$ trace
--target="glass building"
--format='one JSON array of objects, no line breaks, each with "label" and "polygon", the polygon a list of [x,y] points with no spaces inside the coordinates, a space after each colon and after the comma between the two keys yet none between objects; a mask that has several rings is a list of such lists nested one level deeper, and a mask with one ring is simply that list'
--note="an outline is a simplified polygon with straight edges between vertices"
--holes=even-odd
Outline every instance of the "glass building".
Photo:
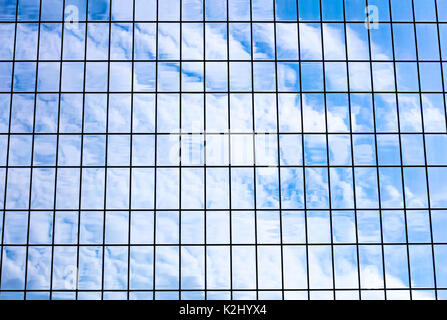
[{"label": "glass building", "polygon": [[446,111],[447,62],[447,0],[0,0],[0,225],[1,247],[0,299],[447,299],[447,152]]}]

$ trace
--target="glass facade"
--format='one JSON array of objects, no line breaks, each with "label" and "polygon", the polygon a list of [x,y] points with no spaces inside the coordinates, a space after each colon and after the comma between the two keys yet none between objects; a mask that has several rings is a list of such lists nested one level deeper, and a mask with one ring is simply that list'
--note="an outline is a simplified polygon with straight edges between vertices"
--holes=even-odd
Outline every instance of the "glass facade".
[{"label": "glass facade", "polygon": [[447,133],[445,88],[447,84],[447,0],[0,0],[0,226],[1,246],[0,299],[442,299],[447,298]]}]

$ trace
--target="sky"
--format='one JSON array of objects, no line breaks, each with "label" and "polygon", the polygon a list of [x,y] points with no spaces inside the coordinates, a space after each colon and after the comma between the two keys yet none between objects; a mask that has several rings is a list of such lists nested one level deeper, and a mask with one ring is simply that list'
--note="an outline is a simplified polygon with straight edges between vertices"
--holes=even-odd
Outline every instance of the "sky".
[{"label": "sky", "polygon": [[58,1],[42,0],[41,11],[37,0],[4,1],[0,1],[0,176],[1,299],[49,299],[52,285],[51,299],[204,299],[219,299],[334,299],[431,299],[447,297],[447,241],[444,232],[447,222],[447,129],[445,91],[447,62],[447,1],[369,0],[371,24],[366,24],[366,1],[267,0],[160,1],[157,16],[156,1],[135,0],[135,11],[127,0],[91,1],[75,0]]}]

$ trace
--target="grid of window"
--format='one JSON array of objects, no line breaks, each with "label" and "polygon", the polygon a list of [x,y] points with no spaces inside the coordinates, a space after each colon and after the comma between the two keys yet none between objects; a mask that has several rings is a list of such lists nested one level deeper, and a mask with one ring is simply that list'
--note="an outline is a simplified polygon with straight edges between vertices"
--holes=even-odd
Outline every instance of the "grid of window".
[{"label": "grid of window", "polygon": [[447,83],[447,0],[0,0],[0,226],[1,246],[0,299],[447,299],[447,127],[445,87]]}]

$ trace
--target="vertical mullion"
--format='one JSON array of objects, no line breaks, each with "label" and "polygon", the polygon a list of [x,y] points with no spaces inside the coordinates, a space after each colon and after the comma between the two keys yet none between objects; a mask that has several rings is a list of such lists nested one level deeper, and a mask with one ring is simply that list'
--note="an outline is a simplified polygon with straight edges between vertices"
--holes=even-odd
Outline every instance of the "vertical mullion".
[{"label": "vertical mullion", "polygon": [[130,155],[129,162],[130,166],[129,173],[129,199],[128,234],[128,249],[127,272],[127,300],[130,300],[130,280],[131,272],[130,268],[131,264],[131,237],[132,209],[132,187],[133,165],[133,127],[134,105],[134,85],[135,55],[135,0],[132,0],[133,11],[132,12],[132,52],[131,93],[131,103],[130,126]]},{"label": "vertical mullion", "polygon": [[[207,194],[206,190],[207,182],[207,160],[206,153],[207,141],[206,110],[207,106],[206,99],[206,62],[204,60],[203,64],[203,113],[204,133],[203,131],[204,154],[204,298],[206,301],[208,297],[207,278]],[[202,23],[203,28],[202,32],[203,36],[203,61],[205,58],[205,45],[206,47],[205,38],[205,25],[206,24]],[[203,0],[203,16],[203,20],[205,20],[205,0]],[[227,53],[228,51],[228,43],[227,45]],[[227,23],[227,30],[228,28],[228,21]],[[228,41],[228,35],[227,37],[227,43]]]},{"label": "vertical mullion", "polygon": [[29,194],[28,205],[27,230],[26,239],[27,237],[26,246],[25,268],[24,285],[24,298],[26,301],[27,293],[27,283],[28,269],[29,247],[29,239],[31,215],[32,186],[33,182],[33,169],[35,141],[36,114],[37,104],[36,102],[37,98],[38,82],[39,68],[40,37],[41,25],[41,20],[42,0],[40,0],[39,5],[39,12],[38,33],[36,58],[36,71],[35,82],[33,114],[32,144],[31,151],[30,174]]},{"label": "vertical mullion", "polygon": [[352,179],[353,183],[352,187],[353,191],[355,228],[356,234],[356,247],[357,269],[357,279],[358,283],[359,299],[361,300],[362,297],[361,282],[359,244],[358,230],[357,207],[357,199],[355,183],[354,149],[353,144],[352,112],[351,95],[350,87],[349,64],[348,51],[347,32],[346,9],[346,0],[343,0],[343,11],[344,33],[344,38],[346,65],[347,79],[348,101],[349,112],[350,128],[350,143],[352,174]]},{"label": "vertical mullion", "polygon": [[332,274],[333,296],[333,300],[337,299],[336,298],[335,287],[335,273],[334,250],[333,232],[332,209],[331,184],[330,173],[330,159],[328,138],[329,138],[328,122],[327,118],[328,116],[327,99],[326,82],[325,59],[324,41],[323,26],[323,17],[322,0],[319,0],[320,10],[320,31],[321,39],[322,59],[323,85],[324,97],[325,119],[325,128],[326,132],[325,136],[326,144],[327,169],[328,177],[328,184],[329,210],[330,225],[331,239],[331,260]]},{"label": "vertical mullion", "polygon": [[[78,205],[79,209],[78,214],[77,240],[77,256],[75,282],[76,290],[75,297],[78,301],[79,287],[79,281],[80,251],[80,234],[81,230],[80,225],[81,225],[82,193],[83,164],[84,137],[85,133],[85,118],[86,88],[86,72],[87,58],[88,28],[88,24],[86,21],[85,26],[84,53],[84,67],[83,90],[83,99],[81,133],[81,138],[80,161],[80,175],[79,196],[79,200]],[[86,18],[88,15],[88,1],[86,1]]]},{"label": "vertical mullion", "polygon": [[[439,1],[435,0],[435,9],[436,19],[437,31],[438,41],[440,65],[443,96],[444,108],[446,127],[446,132],[447,130],[447,111],[446,90],[446,84],[444,80],[443,59],[442,54],[443,56],[443,53],[441,49],[441,35],[439,25],[440,21],[439,20],[438,6],[438,2]],[[436,258],[434,254],[433,242],[433,234],[431,239],[432,243],[433,253],[433,265],[435,269],[435,266]],[[436,278],[436,271],[434,268],[434,274]],[[437,294],[436,292],[436,296],[437,298]],[[430,216],[431,218],[431,213]]]},{"label": "vertical mullion", "polygon": [[[382,260],[382,267],[384,290],[384,297],[387,301],[387,287],[386,282],[384,246],[383,235],[383,222],[382,211],[380,183],[380,174],[378,156],[377,127],[376,119],[376,115],[375,108],[376,110],[375,95],[373,73],[372,50],[372,44],[370,28],[367,28],[368,34],[368,44],[369,64],[370,74],[372,103],[373,107],[372,109],[373,113],[375,153],[375,165],[377,176],[377,184],[378,200],[380,223],[381,242]],[[370,19],[368,14],[367,19],[367,23],[370,23]],[[368,8],[368,0],[366,0],[366,5]]]},{"label": "vertical mullion", "polygon": [[412,0],[412,6],[413,22],[415,42],[416,55],[418,76],[418,85],[419,93],[418,91],[419,98],[422,127],[422,131],[424,150],[424,158],[426,179],[428,207],[430,224],[431,244],[432,252],[433,274],[435,297],[436,301],[438,298],[437,286],[436,271],[435,256],[434,247],[433,232],[432,217],[431,206],[430,191],[428,169],[427,153],[425,132],[424,115],[423,111],[422,94],[422,86],[420,72],[420,64],[418,48],[417,28],[416,27],[415,11],[414,0]]},{"label": "vertical mullion", "polygon": [[388,1],[390,16],[390,26],[393,61],[394,78],[395,92],[396,105],[398,126],[399,144],[400,156],[400,162],[402,185],[403,204],[405,227],[406,244],[407,258],[408,276],[410,296],[410,300],[413,300],[412,284],[411,271],[410,256],[409,243],[408,228],[407,211],[406,201],[405,182],[403,161],[402,142],[402,137],[400,120],[399,103],[399,99],[397,77],[396,64],[395,45],[393,27],[393,22],[391,6],[391,0]]},{"label": "vertical mullion", "polygon": [[435,2],[436,25],[437,27],[438,44],[439,50],[440,68],[441,74],[443,94],[444,110],[446,117],[445,116],[446,127],[446,131],[447,129],[447,108],[446,95],[445,97],[446,90],[444,80],[443,59],[442,55],[443,55],[441,43],[441,35],[439,25],[440,24],[438,10],[437,0],[434,0]]},{"label": "vertical mullion", "polygon": [[158,135],[158,31],[159,27],[158,18],[158,14],[159,0],[156,0],[155,3],[156,20],[155,22],[156,26],[155,31],[155,60],[156,58],[155,67],[155,90],[154,103],[155,107],[154,124],[154,182],[154,200],[153,223],[153,284],[152,282],[153,290],[153,300],[155,300],[156,292],[156,251],[157,245],[156,238],[156,229],[157,207],[157,163]]},{"label": "vertical mullion", "polygon": [[112,0],[110,0],[110,5],[108,21],[109,27],[108,50],[108,62],[107,60],[108,68],[107,95],[106,125],[105,158],[105,168],[104,191],[104,200],[103,223],[103,235],[102,268],[101,295],[101,299],[104,300],[105,280],[105,274],[106,240],[106,229],[107,207],[107,188],[108,178],[108,157],[109,123],[110,88],[111,59],[111,41],[112,19],[111,15],[112,7]]},{"label": "vertical mullion", "polygon": [[[227,97],[228,135],[228,160],[229,186],[229,234],[230,256],[230,299],[233,300],[233,259],[232,226],[232,183],[231,178],[232,180],[231,146],[231,109],[230,105],[231,101],[230,78],[230,57],[229,40],[230,32],[229,27],[230,23],[229,10],[229,1],[227,1],[227,59],[228,59],[227,63],[228,77],[227,82],[228,90]],[[251,52],[253,49],[251,47]],[[253,73],[253,70],[250,71]],[[204,2],[207,0],[203,0]],[[253,66],[253,64],[250,65]]]},{"label": "vertical mullion", "polygon": [[61,49],[60,62],[59,79],[58,114],[57,129],[56,154],[55,177],[55,182],[53,200],[53,206],[52,229],[52,250],[51,259],[50,282],[50,300],[54,299],[53,298],[53,289],[54,267],[54,260],[55,238],[55,223],[57,200],[57,187],[59,155],[59,143],[60,135],[61,106],[62,86],[63,66],[64,42],[65,20],[65,0],[63,0],[63,19],[61,35]]},{"label": "vertical mullion", "polygon": [[255,117],[255,108],[254,69],[254,61],[253,30],[253,7],[252,0],[250,0],[250,14],[251,48],[251,65],[252,69],[251,76],[252,84],[251,82],[252,90],[251,94],[252,98],[252,123],[253,151],[253,161],[254,183],[253,187],[254,193],[254,201],[255,237],[255,245],[256,281],[256,300],[260,299],[259,298],[259,289],[258,258],[258,254],[257,217],[257,191],[256,167],[256,140]]},{"label": "vertical mullion", "polygon": [[302,78],[302,72],[301,47],[300,40],[301,42],[300,31],[300,27],[299,2],[300,1],[296,0],[297,8],[297,24],[298,28],[297,33],[298,39],[299,69],[300,100],[301,132],[301,142],[302,156],[303,184],[303,195],[304,207],[305,229],[305,237],[306,259],[307,285],[307,290],[308,300],[312,299],[311,298],[310,293],[310,285],[309,252],[308,225],[307,212],[307,203],[306,180],[306,168],[304,160],[305,159],[304,142],[304,120],[303,101]]},{"label": "vertical mullion", "polygon": [[276,5],[276,1],[274,0],[273,1],[274,30],[274,37],[275,59],[275,87],[276,91],[275,95],[276,101],[276,121],[277,155],[278,181],[279,210],[280,228],[280,235],[281,265],[281,296],[284,301],[284,291],[285,287],[284,278],[284,273],[283,234],[282,209],[282,204],[281,181],[281,173],[280,150],[280,138],[279,107],[279,99],[278,76],[278,59],[277,54],[278,50],[277,45],[277,34]]},{"label": "vertical mullion", "polygon": [[5,177],[5,181],[3,199],[4,203],[3,204],[2,229],[0,257],[0,287],[1,289],[2,278],[3,256],[4,247],[5,223],[6,202],[7,198],[8,169],[9,163],[9,156],[10,142],[11,130],[12,112],[14,85],[15,60],[16,46],[17,30],[18,22],[18,12],[19,0],[16,0],[16,10],[15,19],[14,36],[13,59],[12,63],[11,84],[10,102],[9,111],[8,136],[7,141],[7,145],[6,152],[7,150],[6,158]]},{"label": "vertical mullion", "polygon": [[181,272],[182,254],[182,241],[181,237],[182,233],[182,179],[182,137],[183,133],[182,126],[182,102],[183,98],[182,87],[182,72],[183,74],[182,65],[182,16],[182,1],[179,1],[180,11],[180,38],[179,43],[180,41],[179,50],[180,48],[179,56],[180,60],[179,65],[179,119],[180,128],[179,126],[179,188],[179,204],[178,202],[179,210],[179,239],[178,237],[179,245],[179,260],[178,264],[179,284],[179,300],[182,300],[182,276]]}]

